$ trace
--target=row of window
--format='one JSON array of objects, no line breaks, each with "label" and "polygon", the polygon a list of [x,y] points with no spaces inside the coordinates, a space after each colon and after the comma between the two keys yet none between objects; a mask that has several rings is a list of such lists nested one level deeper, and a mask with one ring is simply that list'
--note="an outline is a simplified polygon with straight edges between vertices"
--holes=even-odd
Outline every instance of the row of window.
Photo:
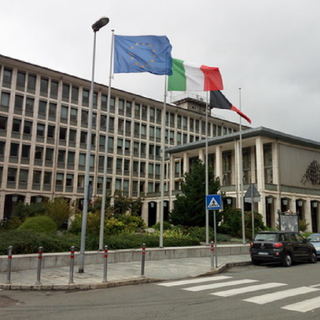
[{"label": "row of window", "polygon": [[[16,184],[19,189],[27,189],[29,181],[32,185],[32,190],[54,191],[52,190],[59,191],[73,192],[77,190],[76,192],[83,193],[84,183],[84,175],[75,175],[71,173],[58,172],[55,176],[51,171],[30,170],[21,168],[20,169],[9,167],[6,183],[6,188],[11,188],[16,189]],[[149,192],[147,193],[160,192],[160,182],[150,181],[146,184],[146,181],[132,180],[132,195],[137,195],[137,193],[142,193]],[[129,179],[122,178],[114,177],[115,190],[122,190],[128,194],[130,181]],[[98,176],[95,182],[95,190],[98,194],[102,194],[103,184],[103,176]],[[106,189],[110,192],[112,184],[112,178],[107,178],[106,185]],[[0,182],[3,180],[2,177],[3,168],[0,166]],[[89,184],[93,185],[93,177],[91,176],[89,180]],[[144,189],[147,185],[147,190]]]}]

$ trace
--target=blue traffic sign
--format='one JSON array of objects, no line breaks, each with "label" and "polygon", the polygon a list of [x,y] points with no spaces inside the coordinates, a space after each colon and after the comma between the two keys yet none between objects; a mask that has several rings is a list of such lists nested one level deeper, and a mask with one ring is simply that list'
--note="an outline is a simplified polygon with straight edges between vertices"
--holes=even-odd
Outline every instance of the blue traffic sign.
[{"label": "blue traffic sign", "polygon": [[222,205],[221,196],[220,194],[215,194],[217,195],[208,195],[206,196],[206,200],[207,210],[220,210],[222,209]]}]

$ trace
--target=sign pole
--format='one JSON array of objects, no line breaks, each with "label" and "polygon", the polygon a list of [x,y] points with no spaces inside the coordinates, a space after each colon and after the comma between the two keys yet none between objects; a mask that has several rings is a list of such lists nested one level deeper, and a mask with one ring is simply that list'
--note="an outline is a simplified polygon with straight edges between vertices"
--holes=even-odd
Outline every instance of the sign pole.
[{"label": "sign pole", "polygon": [[214,250],[215,258],[215,265],[216,269],[218,267],[217,254],[217,234],[216,230],[217,232],[216,223],[216,211],[218,210],[213,210],[214,226],[214,235],[215,251]]}]

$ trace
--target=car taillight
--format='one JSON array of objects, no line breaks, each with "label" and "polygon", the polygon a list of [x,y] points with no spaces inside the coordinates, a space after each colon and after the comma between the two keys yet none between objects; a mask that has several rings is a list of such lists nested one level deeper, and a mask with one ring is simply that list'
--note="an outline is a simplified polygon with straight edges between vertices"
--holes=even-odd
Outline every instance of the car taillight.
[{"label": "car taillight", "polygon": [[282,243],[275,243],[273,246],[276,248],[281,248],[282,247]]},{"label": "car taillight", "polygon": [[250,242],[250,247],[253,247],[253,242]]}]

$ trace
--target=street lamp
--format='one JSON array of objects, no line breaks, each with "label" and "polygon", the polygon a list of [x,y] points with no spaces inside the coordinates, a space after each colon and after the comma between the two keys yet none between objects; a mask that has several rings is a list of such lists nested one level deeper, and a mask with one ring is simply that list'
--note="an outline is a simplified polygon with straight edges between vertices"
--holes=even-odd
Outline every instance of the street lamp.
[{"label": "street lamp", "polygon": [[81,241],[80,249],[79,268],[79,273],[83,273],[84,271],[85,247],[86,231],[87,215],[89,199],[89,191],[90,187],[89,183],[90,175],[90,165],[91,147],[92,129],[93,107],[94,82],[95,62],[96,40],[96,32],[109,23],[109,18],[104,17],[96,21],[92,26],[94,33],[93,51],[92,68],[92,76],[90,93],[89,102],[88,127],[87,143],[86,156],[85,173],[84,190],[84,199],[82,215]]}]

